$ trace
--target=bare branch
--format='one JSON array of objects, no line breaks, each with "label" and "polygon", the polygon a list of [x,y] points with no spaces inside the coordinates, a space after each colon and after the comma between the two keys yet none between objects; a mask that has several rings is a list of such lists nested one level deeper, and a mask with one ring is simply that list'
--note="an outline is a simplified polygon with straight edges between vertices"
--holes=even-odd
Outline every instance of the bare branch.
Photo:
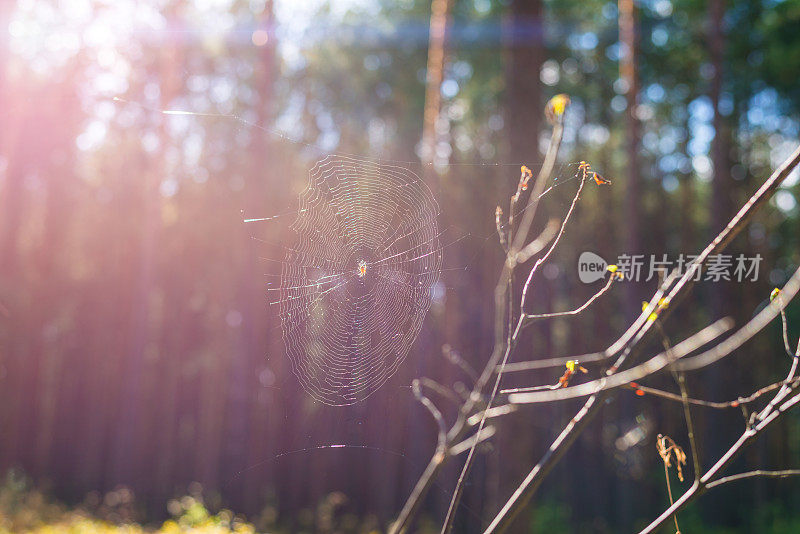
[{"label": "bare branch", "polygon": [[[800,401],[800,394],[793,394],[800,386],[800,381],[795,378],[798,360],[800,360],[800,340],[795,355],[792,365],[782,386],[770,403],[760,412],[756,413],[740,438],[718,461],[703,477],[696,479],[694,484],[678,501],[674,503],[644,530],[641,534],[652,532],[669,517],[670,512],[674,513],[707,490],[726,483],[741,479],[759,476],[778,477],[800,474],[800,470],[770,471],[756,471],[714,479],[732,460],[764,430]],[[789,395],[795,395],[787,400]]]},{"label": "bare branch", "polygon": [[[693,370],[705,367],[726,356],[750,339],[776,317],[782,309],[781,302],[773,301],[738,331],[733,335],[705,353],[676,364],[677,370]],[[787,303],[800,291],[800,269],[798,267],[781,292],[786,298]]]},{"label": "bare branch", "polygon": [[444,357],[453,364],[457,366],[469,376],[473,382],[477,382],[478,378],[478,373],[459,353],[448,344],[442,346],[442,352]]},{"label": "bare branch", "polygon": [[583,364],[601,362],[607,360],[611,357],[605,350],[604,352],[588,353],[583,355],[552,358],[540,360],[517,362],[506,364],[505,373],[543,369],[557,367],[563,367],[569,361],[577,361]]},{"label": "bare branch", "polygon": [[551,141],[545,156],[540,172],[535,181],[534,187],[529,197],[528,203],[525,208],[523,218],[514,237],[510,249],[510,256],[515,256],[518,251],[522,249],[526,240],[538,206],[539,201],[545,186],[552,173],[560,146],[563,134],[563,119],[555,122],[551,135]]},{"label": "bare branch", "polygon": [[[739,397],[738,399],[724,402],[716,402],[693,398],[690,397],[686,399],[689,404],[711,408],[718,409],[738,408],[742,406],[753,402],[765,394],[775,390],[787,383],[784,379],[759,389],[747,397]],[[641,385],[635,382],[632,382],[622,387],[633,390],[640,396],[649,395],[665,399],[679,402],[683,402],[682,396],[654,388]],[[800,382],[800,378],[795,378],[792,382]]]},{"label": "bare branch", "polygon": [[478,432],[460,443],[456,444],[449,449],[449,454],[452,456],[456,456],[467,450],[476,446],[480,443],[489,439],[495,434],[495,427],[491,426],[487,426],[482,429],[482,431]]},{"label": "bare branch", "polygon": [[430,412],[436,423],[438,428],[438,439],[437,450],[445,447],[447,431],[447,425],[441,413],[432,401],[422,393],[420,380],[415,379],[412,383],[412,390],[416,399]]},{"label": "bare branch", "polygon": [[539,462],[528,474],[484,532],[501,532],[507,528],[516,515],[529,500],[549,472],[558,462],[602,405],[604,393],[589,397],[583,406],[562,431],[552,444]]},{"label": "bare branch", "polygon": [[506,405],[499,406],[474,414],[468,418],[467,423],[470,426],[474,426],[480,423],[481,418],[490,419],[511,413],[516,411],[518,407],[517,405],[506,404]]},{"label": "bare branch", "polygon": [[521,264],[526,262],[532,257],[537,254],[546,247],[549,242],[554,238],[559,228],[559,224],[557,219],[550,219],[545,227],[537,238],[524,247],[521,251],[517,253],[514,259],[517,264]]},{"label": "bare branch", "polygon": [[800,469],[790,469],[786,470],[775,471],[757,470],[723,477],[707,484],[707,489],[711,489],[718,486],[740,480],[759,477],[772,478],[783,478],[800,475]]},{"label": "bare branch", "polygon": [[[527,392],[542,391],[550,391],[558,389],[562,386],[557,382],[553,384],[546,384],[535,386],[528,386],[513,388],[504,389],[499,392],[502,394],[511,394]],[[518,404],[512,404],[510,405],[518,406]]]},{"label": "bare branch", "polygon": [[539,403],[573,398],[595,394],[600,391],[608,390],[623,386],[663,369],[677,360],[695,351],[717,338],[733,326],[731,318],[723,318],[678,344],[670,351],[660,353],[644,363],[625,371],[614,374],[582,384],[549,392],[538,392],[514,394],[509,396],[509,402],[517,404]]},{"label": "bare branch", "polygon": [[[786,315],[785,310],[785,304],[784,306],[781,301],[781,308],[780,312],[782,327],[782,336],[785,350],[790,357],[794,356],[790,347],[788,336],[788,328]],[[777,299],[782,299],[779,293]]]},{"label": "bare branch", "polygon": [[684,414],[690,446],[692,456],[694,476],[695,480],[699,481],[701,471],[699,450],[696,441],[690,407],[688,400],[689,399],[685,379],[684,373],[676,373],[676,377],[681,391],[681,398],[684,410]]},{"label": "bare branch", "polygon": [[[452,402],[458,406],[461,404],[461,399],[450,389],[432,379],[426,377],[422,377],[418,379],[420,386],[425,387],[438,394],[442,397]],[[412,382],[412,392],[414,386]]]},{"label": "bare branch", "polygon": [[507,240],[506,233],[504,230],[504,226],[502,223],[502,219],[503,211],[501,207],[497,205],[495,215],[495,222],[500,244],[507,253]]},{"label": "bare branch", "polygon": [[[720,335],[733,325],[730,319],[721,320],[681,343],[672,351],[663,352],[644,363],[610,377],[606,377],[579,385],[550,392],[537,392],[514,394],[510,396],[509,402],[522,404],[554,401],[590,395],[598,391],[623,386],[663,369],[671,364],[679,371],[694,370],[707,366],[727,356],[765,327],[768,323],[778,315],[781,309],[781,303],[776,300],[766,307],[734,334],[704,353],[681,362],[677,361]],[[790,301],[800,289],[800,268],[798,268],[782,290],[782,294]],[[704,338],[706,341],[698,345]]]},{"label": "bare branch", "polygon": [[419,380],[414,380],[412,384],[412,391],[419,402],[430,412],[438,427],[437,447],[432,457],[408,498],[397,518],[389,527],[388,532],[392,534],[402,533],[406,531],[411,520],[415,515],[432,482],[436,477],[448,454],[447,437],[447,427],[441,413],[431,400],[424,396],[421,390],[421,386]]},{"label": "bare branch", "polygon": [[[542,459],[530,472],[488,527],[486,533],[504,531],[519,511],[530,499],[540,484],[542,479],[573,442],[580,431],[597,412],[598,401],[605,397],[604,392],[592,394],[581,409],[553,443]],[[723,230],[702,252],[683,276],[679,278],[668,294],[669,302],[676,303],[678,298],[684,296],[691,286],[692,279],[711,254],[721,250],[738,234],[761,205],[768,201],[778,187],[800,161],[800,146],[790,157],[780,166],[739,211]],[[615,364],[607,373],[611,376],[624,363],[637,343],[644,338],[654,323],[646,320],[654,313],[661,298],[660,294],[666,291],[677,276],[674,271],[662,285],[651,300],[646,309],[619,340],[609,348],[609,353],[622,352]],[[519,395],[549,395],[563,393],[563,391],[523,394]],[[674,504],[678,505],[690,492],[685,495]]]}]

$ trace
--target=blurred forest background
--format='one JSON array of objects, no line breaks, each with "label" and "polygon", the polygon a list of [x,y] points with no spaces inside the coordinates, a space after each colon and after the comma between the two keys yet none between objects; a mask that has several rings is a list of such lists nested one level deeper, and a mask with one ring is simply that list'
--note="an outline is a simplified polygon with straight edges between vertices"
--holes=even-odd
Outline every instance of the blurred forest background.
[{"label": "blurred forest background", "polygon": [[[572,176],[577,161],[586,160],[614,183],[610,188],[587,188],[562,245],[533,289],[536,312],[573,309],[598,289],[577,280],[577,257],[588,249],[611,261],[622,253],[696,254],[799,141],[800,112],[800,2],[769,0],[579,0],[438,0],[448,17],[443,60],[427,73],[431,3],[427,1],[157,0],[3,0],[0,4],[0,474],[12,469],[67,503],[86,502],[124,486],[135,496],[136,519],[155,522],[168,516],[167,501],[193,491],[265,525],[312,529],[320,505],[359,525],[385,525],[398,511],[434,449],[435,427],[407,385],[423,374],[449,384],[470,379],[440,355],[446,342],[478,369],[488,357],[493,342],[491,294],[504,256],[494,233],[494,210],[515,191],[521,163],[537,169],[549,136],[542,107],[557,92],[571,95],[559,175]],[[417,342],[399,372],[366,402],[338,408],[315,403],[298,385],[285,355],[277,310],[268,305],[265,274],[281,272],[263,258],[281,259],[292,238],[284,222],[246,226],[241,215],[263,217],[292,210],[314,161],[328,151],[408,161],[432,185],[441,208],[440,227],[469,238],[445,249],[444,297],[436,299]],[[643,525],[669,505],[654,436],[662,432],[687,445],[681,406],[621,391],[581,437],[518,524],[519,531],[621,532]],[[764,257],[757,282],[700,284],[665,328],[677,338],[727,314],[741,322],[760,309],[800,262],[800,175],[796,172],[730,250]],[[497,509],[575,411],[574,401],[523,409],[499,422],[498,435],[479,457],[469,480],[457,532],[475,532]],[[684,513],[684,532],[798,532],[800,484],[791,480],[760,480],[722,488]],[[581,317],[538,324],[527,333],[514,361],[599,351],[619,335],[656,286],[654,281],[621,284]],[[730,400],[783,377],[788,364],[777,324],[728,360],[689,377],[690,392],[701,399]],[[800,467],[800,415],[793,414],[739,459],[740,468]],[[743,424],[739,411],[708,413],[698,408],[694,416],[709,461],[738,436]],[[420,528],[443,518],[459,466],[453,461],[427,499]],[[575,190],[565,184],[547,198],[541,216],[562,216]],[[558,369],[509,376],[504,385],[554,382],[562,372]],[[227,117],[162,115],[161,108],[240,117],[267,130]],[[620,8],[634,10],[633,35],[620,34]],[[792,338],[798,336],[800,306],[788,307]],[[648,384],[675,390],[669,375]]]}]

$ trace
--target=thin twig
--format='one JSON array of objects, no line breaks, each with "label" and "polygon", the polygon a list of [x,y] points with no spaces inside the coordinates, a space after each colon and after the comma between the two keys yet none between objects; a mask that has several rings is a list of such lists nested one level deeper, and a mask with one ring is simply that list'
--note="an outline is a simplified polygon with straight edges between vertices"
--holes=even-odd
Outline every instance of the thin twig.
[{"label": "thin twig", "polygon": [[495,213],[495,222],[496,228],[498,235],[500,244],[506,252],[508,251],[506,234],[503,227],[502,220],[503,211],[501,207],[497,205]]},{"label": "thin twig", "polygon": [[712,489],[721,485],[740,480],[757,477],[774,478],[783,478],[800,475],[800,469],[788,469],[778,471],[756,470],[720,478],[707,484],[707,489]]},{"label": "thin twig", "polygon": [[[700,474],[700,461],[699,448],[697,444],[694,429],[685,377],[685,373],[673,372],[673,376],[678,384],[681,393],[680,398],[683,408],[684,414],[690,446],[690,451],[692,456],[694,480],[699,480]],[[658,327],[662,335],[664,347],[669,353],[671,350],[671,343],[659,320]],[[676,529],[680,530],[677,523],[677,515],[675,515]],[[670,495],[671,503],[672,505],[672,498]]]},{"label": "thin twig", "polygon": [[699,480],[701,469],[701,465],[699,449],[696,440],[689,402],[688,401],[689,398],[685,381],[685,375],[682,373],[676,373],[676,378],[680,389],[685,418],[692,457],[694,476],[695,480]]},{"label": "thin twig", "polygon": [[776,405],[783,400],[788,392],[792,390],[795,387],[792,383],[798,368],[798,363],[800,360],[800,341],[798,341],[798,347],[793,358],[791,367],[783,385],[773,399],[762,411],[759,415],[760,420],[766,418]]},{"label": "thin twig", "polygon": [[[510,394],[526,392],[539,391],[550,391],[558,389],[562,386],[557,382],[553,384],[546,384],[535,386],[528,386],[513,388],[504,389],[500,391],[500,394]],[[510,404],[513,406],[519,406],[516,404]]]},{"label": "thin twig", "polygon": [[478,379],[478,373],[458,352],[446,343],[442,348],[443,356],[449,361],[461,369],[471,378],[474,384]]},{"label": "thin twig", "polygon": [[536,261],[533,267],[530,271],[523,287],[520,307],[521,313],[524,313],[524,308],[529,287],[534,275],[538,269],[549,257],[555,249],[564,233],[584,186],[586,182],[586,174],[585,169],[580,176],[579,185],[557,234],[546,253]]},{"label": "thin twig", "polygon": [[578,361],[583,364],[600,362],[608,360],[610,356],[606,351],[601,352],[581,354],[583,355],[551,358],[540,360],[527,361],[508,363],[505,369],[505,373],[544,369],[558,367],[563,367],[570,361]]},{"label": "thin twig", "polygon": [[478,424],[482,418],[490,419],[514,412],[519,408],[515,405],[508,404],[499,406],[474,414],[468,418],[467,423],[470,426],[474,426]]},{"label": "thin twig", "polygon": [[[791,357],[793,356],[788,337],[788,331],[787,320],[785,310],[785,306],[781,306],[780,314],[781,318],[782,328],[782,336],[785,349],[788,355]],[[776,298],[781,299],[780,295]]]},{"label": "thin twig", "polygon": [[[773,301],[752,319],[740,330],[717,346],[704,353],[681,362],[676,363],[676,369],[683,370],[693,370],[705,367],[726,356],[751,338],[768,324],[782,309],[781,304]],[[800,290],[800,268],[798,268],[788,280],[781,293],[790,302]]]},{"label": "thin twig", "polygon": [[[461,399],[450,389],[432,379],[426,377],[422,377],[418,379],[420,386],[425,387],[438,394],[442,397],[452,402],[458,406],[461,406]],[[413,383],[412,388],[413,390]]]},{"label": "thin twig", "polygon": [[482,429],[482,431],[471,436],[460,443],[452,446],[449,451],[451,456],[456,456],[471,448],[476,446],[492,437],[495,433],[495,427],[491,426],[487,426]]},{"label": "thin twig", "polygon": [[[760,389],[748,396],[725,402],[716,402],[693,398],[690,397],[686,399],[689,404],[717,409],[739,408],[745,405],[753,402],[765,394],[775,390],[786,384],[786,380],[781,380]],[[644,386],[636,382],[632,382],[622,387],[635,391],[639,396],[650,395],[672,401],[683,402],[681,395],[676,394],[650,387]],[[800,382],[800,378],[795,378],[792,382]]]},{"label": "thin twig", "polygon": [[416,378],[412,383],[412,390],[416,399],[430,412],[436,423],[438,428],[438,432],[437,449],[441,449],[445,447],[447,430],[447,425],[441,413],[432,401],[422,393],[421,383]]},{"label": "thin twig", "polygon": [[596,300],[608,291],[611,287],[611,286],[618,277],[615,273],[612,273],[605,285],[582,305],[574,309],[569,311],[539,314],[525,314],[525,318],[526,322],[537,320],[577,315],[581,313],[589,307]]}]

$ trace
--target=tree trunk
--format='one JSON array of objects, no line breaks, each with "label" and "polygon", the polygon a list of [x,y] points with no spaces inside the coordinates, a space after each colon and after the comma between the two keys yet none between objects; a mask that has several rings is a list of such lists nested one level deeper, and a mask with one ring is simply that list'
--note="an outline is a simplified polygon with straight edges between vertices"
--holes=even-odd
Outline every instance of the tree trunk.
[{"label": "tree trunk", "polygon": [[434,159],[436,142],[436,135],[435,126],[440,114],[441,106],[441,88],[445,59],[445,48],[446,32],[451,0],[433,0],[431,7],[428,54],[426,74],[426,86],[422,136],[420,156],[423,163],[432,163]]},{"label": "tree trunk", "polygon": [[[544,39],[544,6],[540,0],[514,0],[508,5],[508,22],[504,25],[506,93],[505,113],[510,162],[520,165],[525,164],[536,172],[541,161],[539,138],[544,121],[543,93],[540,75],[545,56]],[[497,455],[513,457],[527,463],[535,462],[535,454],[542,444],[537,428],[533,428],[527,417],[514,417],[502,422],[497,437]],[[513,463],[498,461],[485,464],[486,477],[493,485],[484,484],[486,490],[502,501],[509,491],[508,484],[516,485],[519,481],[519,466]],[[531,350],[528,357],[535,359],[552,353],[552,322],[545,321],[530,327],[524,336],[521,345]],[[520,171],[519,167],[511,167],[500,175],[499,201],[504,213],[504,217],[508,217],[509,199],[516,189]],[[531,309],[551,311],[553,303],[553,289],[549,281],[541,280],[545,283],[534,283],[531,288]],[[518,268],[511,295],[514,313],[520,313],[518,297],[530,264]],[[491,514],[496,510],[487,502],[486,511]],[[491,292],[492,284],[486,289]],[[546,211],[544,204],[540,209]],[[532,235],[536,235],[535,226]]]},{"label": "tree trunk", "polygon": [[[643,193],[642,181],[639,166],[640,125],[637,115],[638,97],[639,87],[637,69],[638,44],[637,35],[637,19],[633,0],[618,0],[620,41],[622,45],[620,61],[620,78],[623,82],[626,90],[627,154],[626,160],[628,172],[627,181],[625,185],[625,253],[631,255],[641,253],[641,225]],[[626,317],[630,322],[641,312],[639,294],[636,283],[625,284],[625,309]]]},{"label": "tree trunk", "polygon": [[[620,41],[622,45],[620,60],[620,79],[624,82],[626,101],[626,129],[627,133],[626,160],[628,171],[627,182],[625,186],[624,216],[625,220],[625,246],[624,253],[634,255],[643,253],[641,232],[642,222],[643,184],[639,167],[640,123],[637,115],[639,86],[637,69],[638,53],[637,17],[634,0],[618,0]],[[629,484],[622,482],[619,486],[617,502],[618,525],[626,529],[632,529],[636,496]],[[624,309],[627,321],[631,322],[641,313],[640,296],[640,286],[633,281],[625,284]],[[620,400],[618,414],[625,425],[632,419],[633,408],[629,398],[624,398]]]},{"label": "tree trunk", "polygon": [[[726,42],[722,20],[726,11],[725,0],[710,0],[708,7],[708,49],[713,72],[709,94],[713,108],[713,125],[715,133],[712,143],[711,152],[713,170],[711,200],[711,227],[708,234],[710,239],[725,227],[733,213],[733,193],[730,156],[729,131],[727,121],[720,111],[720,103],[724,78],[724,59]],[[736,397],[736,390],[733,385],[739,383],[735,371],[728,366],[718,366],[703,373],[707,380],[707,397],[713,399],[727,398],[732,394]],[[741,301],[736,306],[731,297],[733,288],[731,283],[721,280],[709,285],[710,297],[709,301],[711,317],[715,319],[727,315],[732,315],[738,320],[736,310],[741,308]],[[727,448],[730,437],[730,421],[718,416],[709,418],[709,423],[706,427],[705,445],[706,457],[715,457]],[[730,504],[719,495],[712,492],[708,497],[710,510],[729,510],[719,516],[715,514],[715,519],[719,523],[718,517],[732,517]],[[724,252],[728,254],[734,254],[736,242]],[[727,525],[734,525],[728,518]]]},{"label": "tree trunk", "polygon": [[[730,151],[730,131],[727,121],[720,111],[720,104],[724,73],[724,58],[726,42],[723,25],[723,19],[725,11],[725,0],[711,0],[709,4],[709,20],[708,43],[711,63],[713,68],[713,77],[711,81],[710,96],[714,110],[713,123],[715,134],[712,143],[712,151],[713,173],[711,203],[712,226],[709,233],[712,237],[724,228],[732,215],[733,208]],[[726,311],[729,300],[730,290],[729,284],[720,283],[715,285],[711,301],[713,317],[718,317]]]}]

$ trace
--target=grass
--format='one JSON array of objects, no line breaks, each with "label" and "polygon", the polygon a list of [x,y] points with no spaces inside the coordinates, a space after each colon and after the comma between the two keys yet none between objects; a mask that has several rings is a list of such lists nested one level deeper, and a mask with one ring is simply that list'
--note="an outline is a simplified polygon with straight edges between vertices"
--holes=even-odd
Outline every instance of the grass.
[{"label": "grass", "polygon": [[344,494],[337,492],[330,493],[317,504],[316,508],[300,510],[292,517],[279,524],[277,512],[273,506],[268,506],[251,521],[228,510],[210,511],[202,496],[202,490],[196,482],[188,488],[190,494],[165,503],[171,518],[159,524],[142,524],[136,520],[141,516],[131,491],[123,486],[103,495],[92,492],[77,507],[69,507],[52,499],[44,492],[33,487],[26,477],[11,470],[0,483],[0,534],[173,534],[180,533],[215,534],[268,532],[272,534],[305,533],[377,534],[381,530],[378,520],[373,516],[359,517],[349,511],[350,502]]},{"label": "grass", "polygon": [[174,517],[156,526],[144,526],[136,523],[131,519],[132,494],[123,488],[108,493],[92,512],[87,505],[70,508],[53,501],[40,491],[30,488],[25,478],[12,474],[7,475],[5,483],[0,487],[0,534],[24,533],[37,534],[105,534],[183,533],[214,534],[230,533],[247,534],[256,532],[254,526],[237,517],[231,511],[223,510],[215,514],[208,511],[200,498],[189,496],[170,502],[168,508]]}]

